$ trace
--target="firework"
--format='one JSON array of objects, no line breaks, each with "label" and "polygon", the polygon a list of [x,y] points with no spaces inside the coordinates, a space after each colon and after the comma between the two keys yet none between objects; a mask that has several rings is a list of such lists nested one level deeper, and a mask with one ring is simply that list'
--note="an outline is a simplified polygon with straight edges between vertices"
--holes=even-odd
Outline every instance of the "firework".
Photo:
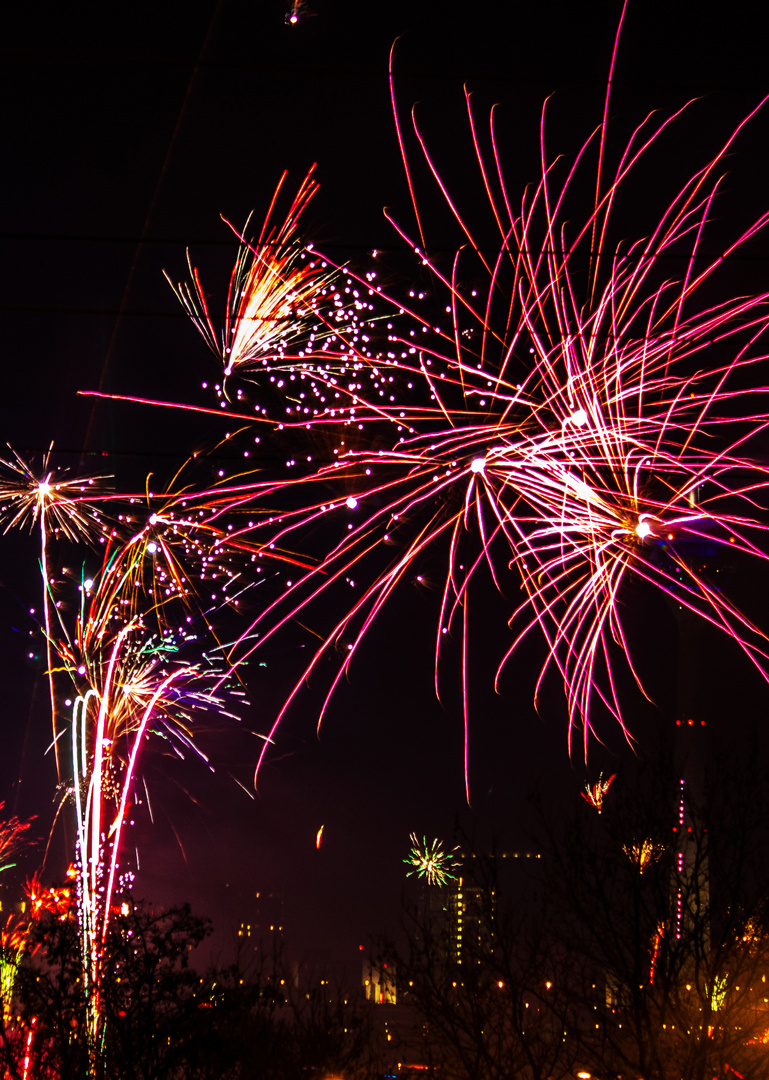
[{"label": "firework", "polygon": [[653,985],[661,946],[664,939],[667,928],[665,922],[659,922],[652,937],[650,947],[650,960],[649,977],[650,985]]},{"label": "firework", "polygon": [[299,21],[304,19],[313,14],[305,0],[291,0],[288,10],[285,15],[285,21],[287,25],[296,25]]},{"label": "firework", "polygon": [[[30,920],[37,916],[39,905],[30,909],[28,917],[10,914],[0,932],[0,1001],[5,1028],[11,1022],[11,1005],[18,967],[27,944]],[[15,816],[0,820],[0,873],[16,865],[12,860],[23,846],[29,842],[24,835],[31,825],[31,821],[24,821]],[[40,897],[44,903],[43,895],[37,887],[38,882],[27,883],[27,895],[33,894]],[[0,812],[5,804],[0,801]]]},{"label": "firework", "polygon": [[580,793],[585,800],[596,809],[599,815],[602,813],[603,805],[605,797],[616,775],[617,774],[613,774],[604,780],[602,772],[595,783],[591,784],[588,782],[585,787],[585,791]]},{"label": "firework", "polygon": [[12,1010],[13,996],[20,962],[24,952],[25,939],[24,935],[18,932],[10,922],[0,932],[0,1001],[2,1005],[3,1024],[6,1029],[12,1020]]},{"label": "firework", "polygon": [[[0,820],[0,872],[14,866],[15,862],[9,862],[24,845],[23,835],[29,828],[32,822],[22,820],[15,816]],[[0,802],[0,812],[4,807],[4,802]]]},{"label": "firework", "polygon": [[769,477],[756,452],[767,423],[761,377],[769,294],[712,299],[726,260],[767,224],[765,213],[741,230],[717,257],[705,256],[703,242],[724,164],[749,116],[691,179],[672,189],[658,217],[641,221],[636,198],[618,227],[623,193],[687,107],[665,118],[646,117],[612,165],[606,150],[608,92],[602,121],[570,161],[549,159],[543,109],[538,180],[516,199],[507,187],[493,115],[485,134],[467,97],[467,112],[487,221],[465,217],[453,199],[415,122],[419,150],[462,242],[452,259],[430,254],[421,220],[415,175],[396,107],[396,126],[415,210],[414,231],[392,222],[432,280],[431,293],[388,298],[372,268],[334,292],[334,325],[310,294],[324,293],[323,277],[310,281],[301,308],[313,311],[315,331],[292,316],[302,347],[248,346],[246,292],[233,285],[222,346],[204,307],[195,308],[189,291],[179,296],[230,374],[249,372],[234,419],[268,423],[263,391],[270,388],[270,419],[289,446],[284,473],[224,484],[206,521],[222,531],[219,547],[246,543],[255,551],[292,550],[298,570],[246,628],[227,656],[237,667],[288,624],[308,624],[319,641],[286,701],[286,709],[325,656],[341,656],[318,721],[382,609],[403,586],[426,587],[425,560],[431,558],[430,583],[440,595],[435,641],[436,687],[448,639],[458,640],[465,734],[465,776],[469,771],[468,641],[476,578],[488,574],[504,596],[524,594],[510,609],[511,635],[501,654],[499,672],[525,636],[538,630],[548,649],[534,692],[553,668],[565,686],[570,740],[581,731],[585,752],[598,715],[608,713],[627,731],[616,682],[623,666],[644,692],[630,647],[623,601],[633,580],[652,585],[677,605],[731,637],[763,674],[768,657],[766,636],[711,579],[700,555],[703,546],[763,559],[767,527],[760,507]]},{"label": "firework", "polygon": [[[235,565],[249,549],[246,540],[213,551],[223,532],[200,517],[211,517],[214,484],[203,512],[190,502],[179,472],[165,493],[140,496],[122,495],[109,528],[91,498],[104,499],[95,480],[67,480],[49,471],[46,457],[42,479],[19,457],[3,464],[9,475],[0,489],[0,510],[8,526],[40,523],[46,604],[45,617],[55,734],[57,730],[53,681],[55,673],[58,689],[68,680],[71,696],[63,703],[70,711],[71,781],[62,795],[59,811],[73,808],[75,820],[75,887],[85,989],[90,1070],[94,1072],[103,1029],[101,982],[107,937],[116,897],[132,878],[121,862],[124,831],[134,806],[144,800],[138,793],[140,783],[149,799],[140,764],[149,741],[159,742],[164,752],[183,758],[191,755],[210,765],[196,738],[201,713],[215,712],[234,720],[223,701],[244,696],[241,689],[231,685],[211,621],[222,608],[235,611],[246,588]],[[63,535],[68,541],[89,540],[100,551],[101,569],[77,580],[66,569],[62,573],[79,591],[79,604],[73,609],[63,600],[48,604],[49,581],[46,543],[49,535]],[[27,945],[29,926],[10,919],[3,937],[3,1001],[8,1009],[18,963]],[[0,829],[0,857],[6,858],[26,825],[13,818]],[[57,899],[33,882],[29,894],[30,919]],[[57,756],[65,741],[56,737]]]},{"label": "firework", "polygon": [[[199,714],[211,712],[234,718],[213,686],[221,677],[221,652],[214,638],[206,652],[211,612],[200,609],[198,592],[189,580],[198,555],[197,576],[205,575],[207,529],[198,538],[191,522],[167,506],[161,517],[154,513],[126,542],[105,542],[101,572],[80,584],[80,605],[72,628],[61,610],[55,643],[63,671],[71,682],[75,698],[69,700],[73,787],[68,796],[74,806],[78,910],[84,978],[88,994],[88,1034],[91,1055],[96,1054],[103,1022],[100,983],[108,932],[116,895],[131,877],[121,865],[122,837],[133,806],[139,801],[140,761],[149,740],[159,741],[164,751],[183,759],[191,754],[208,765],[208,758],[195,740]],[[135,512],[118,516],[123,527],[137,525]],[[227,698],[242,696],[242,690],[227,687]]]},{"label": "firework", "polygon": [[103,483],[110,477],[103,476],[68,478],[65,470],[52,469],[50,465],[52,447],[44,456],[39,471],[12,449],[12,458],[0,458],[0,521],[5,522],[4,533],[16,526],[32,529],[40,522],[43,540],[50,534],[63,537],[72,542],[90,540],[102,530],[103,516],[93,503],[103,495]]},{"label": "firework", "polygon": [[[481,350],[464,349],[466,370],[475,366],[487,384],[467,387],[475,402],[486,409],[484,441],[469,464],[488,503],[485,527],[478,521],[480,537],[503,537],[523,580],[527,598],[512,618],[525,622],[507,656],[534,625],[542,629],[549,647],[548,663],[557,665],[565,682],[571,724],[583,728],[586,745],[596,698],[623,724],[612,668],[616,645],[638,681],[617,601],[629,575],[654,583],[679,604],[732,636],[759,667],[766,658],[763,636],[709,581],[699,554],[703,544],[730,544],[761,558],[766,523],[756,517],[758,491],[766,487],[767,471],[746,455],[746,444],[765,428],[766,418],[739,380],[766,358],[759,341],[767,326],[767,295],[738,298],[699,308],[696,291],[723,263],[724,254],[710,261],[701,257],[701,234],[719,187],[716,172],[742,124],[712,160],[678,191],[646,236],[610,247],[611,217],[628,175],[676,116],[639,126],[605,185],[605,116],[596,138],[598,158],[594,205],[581,226],[570,226],[565,207],[592,141],[583,144],[561,182],[545,148],[543,111],[540,183],[522,198],[520,216],[513,215],[491,123],[492,161],[485,160],[469,97],[468,114],[481,173],[502,242],[495,260],[489,261],[451,201],[417,129],[425,157],[490,284],[478,305],[457,284],[456,262],[449,280],[454,338],[460,347],[464,333],[482,332]],[[465,621],[468,574],[447,590]],[[731,254],[767,223],[764,213],[733,241],[725,254]],[[506,301],[507,334],[497,332],[495,291]],[[679,281],[671,277],[665,260],[675,252],[684,266]],[[459,347],[454,365],[455,381],[465,376]],[[704,350],[724,357],[723,362],[700,359]],[[440,403],[443,381],[431,380]]]},{"label": "firework", "polygon": [[644,873],[646,869],[659,859],[665,850],[665,845],[654,841],[650,838],[644,838],[641,842],[623,846],[623,850],[633,865],[637,867],[640,874]]},{"label": "firework", "polygon": [[710,997],[711,1007],[715,1013],[724,1006],[727,997],[728,981],[728,974],[720,976],[715,976]]},{"label": "firework", "polygon": [[167,273],[166,278],[209,347],[222,360],[225,395],[227,379],[234,374],[241,375],[258,365],[277,366],[295,355],[296,343],[302,341],[319,319],[318,302],[331,276],[326,264],[304,249],[298,238],[299,218],[318,189],[311,169],[300,186],[283,223],[278,227],[270,221],[287,173],[281,177],[258,237],[253,243],[247,240],[248,221],[242,234],[232,226],[241,243],[230,279],[223,330],[218,334],[196,269],[189,260],[190,282],[174,284]]},{"label": "firework", "polygon": [[456,878],[455,870],[460,866],[455,856],[459,849],[456,847],[449,852],[444,849],[440,840],[434,839],[429,843],[424,836],[420,842],[416,834],[412,833],[410,837],[412,847],[408,857],[404,859],[404,863],[411,868],[407,872],[407,876],[414,875],[425,880],[430,885],[444,886],[450,881]]},{"label": "firework", "polygon": [[92,1045],[96,1045],[102,1020],[100,1006],[101,968],[118,877],[122,832],[133,803],[139,753],[150,734],[158,734],[179,753],[192,749],[205,760],[203,752],[195,747],[191,729],[193,710],[201,708],[221,708],[221,700],[203,687],[207,676],[205,662],[189,664],[175,657],[180,644],[168,635],[160,639],[149,633],[138,619],[132,619],[106,641],[83,673],[92,685],[77,696],[73,704],[71,730],[80,918],[84,971],[89,997],[89,1031]]},{"label": "firework", "polygon": [[40,526],[40,565],[43,587],[43,622],[46,641],[47,669],[49,686],[53,745],[59,784],[63,779],[59,739],[61,732],[58,725],[52,662],[51,635],[51,609],[53,580],[50,576],[48,550],[50,536],[62,537],[71,542],[92,541],[103,529],[103,516],[93,502],[102,494],[105,477],[68,478],[65,471],[50,469],[51,448],[44,456],[39,472],[12,449],[12,458],[0,459],[0,522],[5,522],[4,533],[15,526],[33,528]]},{"label": "firework", "polygon": [[60,919],[67,919],[73,901],[72,890],[68,887],[45,887],[34,877],[25,884],[26,901],[20,912],[10,914],[0,932],[0,999],[2,1003],[4,1024],[7,1029],[12,1020],[12,1009],[13,995],[20,963],[25,955],[32,956],[41,945],[30,945],[30,935],[36,921],[45,913],[52,913]]},{"label": "firework", "polygon": [[[467,625],[471,582],[483,566],[504,592],[509,565],[520,573],[527,599],[510,615],[515,632],[503,662],[534,627],[543,632],[549,652],[539,682],[553,664],[565,683],[571,731],[581,727],[586,748],[596,704],[606,709],[625,727],[613,671],[622,657],[639,684],[618,602],[629,578],[650,582],[679,604],[732,637],[761,670],[766,659],[765,637],[709,579],[698,550],[705,543],[762,558],[766,525],[757,510],[768,472],[748,455],[748,446],[767,426],[759,395],[744,389],[758,380],[768,296],[741,297],[698,308],[698,290],[724,262],[700,259],[701,233],[719,186],[716,173],[737,134],[676,194],[648,236],[611,251],[608,219],[630,171],[673,119],[640,127],[583,223],[567,238],[564,203],[591,143],[586,143],[559,188],[543,147],[542,179],[513,216],[497,157],[494,178],[504,197],[490,202],[504,242],[491,264],[464,225],[472,251],[489,273],[485,294],[472,296],[458,282],[457,263],[448,277],[413,245],[447,290],[446,329],[403,307],[403,330],[389,323],[389,347],[374,357],[361,350],[345,372],[347,396],[293,423],[289,398],[281,426],[337,432],[332,460],[238,494],[230,510],[275,497],[282,509],[235,534],[256,543],[300,546],[302,536],[323,526],[331,540],[317,566],[292,580],[281,597],[248,629],[265,628],[262,639],[341,588],[355,597],[340,620],[325,633],[295,692],[321,657],[342,646],[343,658],[332,691],[343,677],[373,620],[400,584],[421,582],[420,565],[430,549],[446,566],[435,647],[437,661],[447,635],[459,633],[466,728]],[[585,251],[596,230],[606,251],[584,276]],[[318,384],[320,361],[293,370],[295,385]],[[681,278],[670,278],[667,256],[687,245]],[[730,254],[767,222],[763,214],[727,249]],[[335,385],[330,366],[323,386]],[[507,305],[500,320],[498,294]]]}]

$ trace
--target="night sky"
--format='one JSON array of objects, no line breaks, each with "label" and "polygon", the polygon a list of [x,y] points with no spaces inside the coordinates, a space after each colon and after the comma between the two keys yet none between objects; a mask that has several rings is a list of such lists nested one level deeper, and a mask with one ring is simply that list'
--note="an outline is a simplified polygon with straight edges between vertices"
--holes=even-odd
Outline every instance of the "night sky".
[{"label": "night sky", "polygon": [[[4,15],[0,304],[3,384],[0,437],[26,456],[40,455],[54,440],[56,465],[115,475],[118,490],[140,490],[147,472],[167,479],[191,450],[211,444],[222,431],[217,421],[76,396],[87,389],[210,405],[201,383],[216,380],[216,363],[185,318],[161,273],[183,276],[187,244],[207,281],[226,281],[235,247],[219,213],[240,224],[252,208],[261,216],[284,168],[294,188],[314,161],[321,187],[305,218],[314,242],[339,261],[361,266],[374,247],[409,265],[381,208],[410,225],[410,206],[390,109],[386,64],[394,40],[397,96],[404,119],[413,104],[449,188],[471,202],[477,191],[461,86],[474,90],[478,117],[499,101],[506,175],[513,192],[537,177],[540,102],[551,94],[550,150],[571,153],[599,122],[619,3],[478,4],[309,0],[295,26],[287,25],[285,0],[139,3],[20,6]],[[489,590],[472,639],[471,811],[465,804],[460,703],[449,676],[443,705],[434,700],[432,642],[439,595],[426,590],[394,604],[381,621],[316,738],[317,701],[310,690],[290,714],[252,800],[231,779],[251,788],[259,743],[244,730],[209,741],[217,771],[149,766],[156,803],[155,824],[137,823],[141,862],[136,891],[159,902],[188,899],[224,927],[256,889],[284,891],[286,936],[297,954],[349,960],[369,934],[397,921],[410,831],[451,840],[455,820],[511,850],[529,845],[528,793],[540,782],[549,799],[574,800],[586,777],[621,761],[621,740],[610,732],[586,770],[577,747],[573,765],[567,755],[565,708],[556,688],[545,689],[538,717],[531,703],[539,646],[527,645],[493,694],[492,673],[506,647],[509,601]],[[734,125],[768,91],[762,9],[739,1],[708,22],[699,6],[653,2],[629,4],[617,64],[612,108],[620,141],[651,108],[669,110],[696,96],[703,99],[654,161],[637,193],[640,209],[661,175],[682,179],[709,159]],[[39,606],[35,543],[11,533],[0,544],[0,676],[3,695],[0,798],[20,815],[37,814],[41,838],[51,821],[54,783],[42,662],[30,663],[30,607]],[[637,620],[642,664],[660,708],[632,706],[640,753],[653,753],[661,717],[673,709],[675,632],[663,607],[651,600]],[[766,694],[738,656],[709,641],[702,649],[709,685],[701,707],[731,732],[738,720],[765,714]],[[714,227],[732,231],[732,217],[764,208],[769,111],[739,139]],[[301,646],[288,640],[266,657],[267,667],[254,678],[242,727],[264,730],[301,667]],[[768,287],[769,271],[760,241],[733,271],[735,293]],[[737,583],[760,617],[765,583]],[[433,190],[421,172],[416,179],[429,216]],[[55,836],[49,866],[58,865]],[[314,836],[325,825],[320,852]]]}]

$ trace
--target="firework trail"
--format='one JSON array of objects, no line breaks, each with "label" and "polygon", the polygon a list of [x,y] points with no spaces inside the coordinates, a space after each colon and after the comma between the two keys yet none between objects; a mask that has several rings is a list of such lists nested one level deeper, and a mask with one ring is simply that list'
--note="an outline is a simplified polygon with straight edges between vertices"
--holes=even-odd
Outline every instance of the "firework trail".
[{"label": "firework trail", "polygon": [[62,669],[72,685],[70,733],[72,787],[67,797],[74,806],[78,914],[88,1010],[88,1039],[94,1069],[103,1026],[100,986],[108,932],[116,897],[132,876],[121,868],[123,832],[139,797],[140,763],[151,740],[179,759],[194,756],[208,766],[208,757],[195,739],[203,712],[237,719],[224,702],[244,695],[238,687],[211,688],[229,681],[222,677],[221,651],[210,630],[210,611],[201,611],[199,589],[206,570],[234,573],[207,554],[210,529],[201,529],[167,503],[159,512],[145,513],[141,506],[116,518],[123,528],[141,526],[126,540],[105,541],[101,572],[80,584],[80,605],[72,627],[68,626],[64,608],[58,611],[58,632],[53,639]]},{"label": "firework trail", "polygon": [[51,609],[53,580],[50,576],[49,559],[49,541],[51,536],[64,538],[71,543],[92,542],[102,532],[104,525],[103,515],[93,503],[103,492],[104,477],[67,478],[66,471],[49,468],[52,448],[44,455],[39,473],[13,449],[11,458],[0,459],[0,522],[5,522],[3,533],[16,526],[32,529],[39,525],[40,539],[40,566],[43,588],[43,622],[46,641],[47,672],[49,687],[53,744],[59,785],[63,779],[59,739],[61,732],[58,725],[52,661],[51,634]]},{"label": "firework trail", "polygon": [[138,751],[156,712],[165,716],[179,703],[176,688],[199,673],[195,667],[181,665],[165,672],[154,650],[155,643],[143,641],[137,646],[132,638],[141,635],[141,625],[132,620],[116,634],[105,654],[92,662],[102,679],[74,701],[72,725],[73,788],[77,821],[77,848],[80,890],[82,949],[89,1004],[89,1032],[91,1045],[97,1045],[101,1021],[100,992],[101,968],[116,881],[121,835],[132,791]]}]

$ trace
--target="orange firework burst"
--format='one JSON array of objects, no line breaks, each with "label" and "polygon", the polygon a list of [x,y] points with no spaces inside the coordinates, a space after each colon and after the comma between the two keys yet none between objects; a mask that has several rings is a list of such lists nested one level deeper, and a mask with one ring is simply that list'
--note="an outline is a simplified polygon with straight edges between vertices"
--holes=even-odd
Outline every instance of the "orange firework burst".
[{"label": "orange firework burst", "polygon": [[326,264],[306,250],[299,242],[299,218],[318,188],[311,169],[300,186],[283,223],[278,226],[270,223],[286,174],[281,177],[258,237],[253,243],[247,239],[248,220],[242,234],[227,221],[241,242],[230,280],[223,330],[218,334],[196,269],[188,258],[190,281],[175,284],[166,272],[166,278],[209,347],[222,360],[225,383],[229,376],[242,373],[260,363],[272,365],[290,357],[296,343],[305,333],[309,323],[317,314],[317,305],[322,285],[332,277]]},{"label": "orange firework burst", "polygon": [[654,841],[650,838],[645,838],[639,843],[635,843],[623,846],[623,850],[633,865],[637,867],[640,874],[644,873],[646,869],[661,857],[665,850],[665,845]]},{"label": "orange firework burst", "polygon": [[598,780],[593,784],[587,783],[585,791],[580,793],[585,800],[597,810],[598,814],[602,813],[604,799],[616,775],[612,774],[605,781],[600,773]]}]

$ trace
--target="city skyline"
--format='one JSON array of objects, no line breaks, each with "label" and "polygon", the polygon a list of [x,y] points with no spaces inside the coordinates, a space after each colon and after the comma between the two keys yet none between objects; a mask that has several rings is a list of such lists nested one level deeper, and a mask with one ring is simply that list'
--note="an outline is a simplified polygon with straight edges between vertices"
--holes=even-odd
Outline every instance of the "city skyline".
[{"label": "city skyline", "polygon": [[[212,441],[217,425],[76,397],[81,389],[199,402],[218,371],[177,311],[159,270],[182,274],[186,243],[225,278],[232,245],[218,213],[240,222],[254,206],[258,218],[284,167],[296,185],[316,157],[321,185],[309,221],[341,262],[397,246],[397,237],[380,215],[381,204],[409,205],[387,98],[387,55],[396,35],[396,90],[405,111],[418,99],[437,148],[462,182],[450,130],[463,109],[461,82],[467,78],[483,101],[505,101],[505,127],[524,147],[515,167],[525,181],[536,176],[539,102],[555,89],[553,139],[569,145],[569,128],[578,120],[582,137],[598,117],[619,7],[604,4],[586,19],[560,11],[556,34],[544,9],[522,21],[515,73],[495,27],[503,17],[502,5],[474,16],[463,29],[450,12],[413,14],[397,5],[367,24],[357,8],[314,5],[291,27],[278,2],[255,15],[239,5],[197,6],[183,22],[160,20],[147,43],[140,10],[130,13],[123,40],[96,19],[64,34],[55,18],[38,41],[18,14],[16,78],[28,63],[36,72],[8,136],[19,167],[6,178],[6,333],[9,367],[3,438],[26,457],[39,459],[53,438],[55,462],[79,470],[116,473],[118,489],[141,491],[147,471],[166,477],[176,468],[178,447]],[[222,737],[217,776],[174,773],[159,802],[159,821],[141,824],[139,885],[155,902],[191,897],[203,915],[227,910],[226,890],[266,882],[291,895],[298,938],[307,947],[320,935],[348,950],[397,907],[397,878],[411,832],[450,840],[455,816],[478,828],[525,831],[525,797],[538,773],[554,799],[575,800],[586,779],[617,768],[623,741],[607,734],[608,752],[597,748],[588,768],[566,756],[564,711],[557,687],[545,687],[538,718],[524,670],[541,663],[539,646],[529,645],[498,696],[480,689],[470,703],[476,724],[470,771],[471,810],[465,809],[461,715],[455,701],[435,702],[429,660],[434,598],[418,594],[382,624],[317,742],[313,700],[288,719],[253,802],[226,775],[249,788],[259,748],[245,736]],[[663,107],[712,90],[701,110],[726,132],[756,103],[762,89],[713,30],[690,28],[676,15],[660,38],[661,7],[642,13],[630,9],[620,46],[613,107],[622,125],[638,120],[647,102]],[[27,609],[39,606],[34,548],[26,537],[6,534],[2,548],[4,688],[9,714],[0,795],[20,815],[37,814],[44,844],[55,784],[48,747],[39,632]],[[708,719],[726,741],[733,711],[762,714],[760,685],[737,656],[713,666]],[[639,702],[633,733],[649,754],[675,695],[675,666],[645,657],[652,695],[662,703],[660,714]],[[248,688],[261,731],[297,669],[289,649],[271,654]],[[489,585],[481,596],[486,625],[478,629],[478,683],[488,682],[493,652],[504,633],[508,611]],[[763,143],[746,138],[734,154],[734,193],[742,182],[755,202]],[[663,655],[674,647],[675,628],[653,605],[637,629],[660,635]],[[767,584],[747,578],[737,586],[757,607]],[[703,133],[695,123],[670,165],[673,171]],[[737,281],[766,273],[761,261],[738,265]],[[260,56],[238,43],[246,28],[260,39]],[[741,31],[728,29],[752,57],[748,17]],[[709,639],[703,647],[718,658],[720,648]],[[39,659],[26,660],[30,639]],[[114,56],[121,72],[106,74]]]}]

